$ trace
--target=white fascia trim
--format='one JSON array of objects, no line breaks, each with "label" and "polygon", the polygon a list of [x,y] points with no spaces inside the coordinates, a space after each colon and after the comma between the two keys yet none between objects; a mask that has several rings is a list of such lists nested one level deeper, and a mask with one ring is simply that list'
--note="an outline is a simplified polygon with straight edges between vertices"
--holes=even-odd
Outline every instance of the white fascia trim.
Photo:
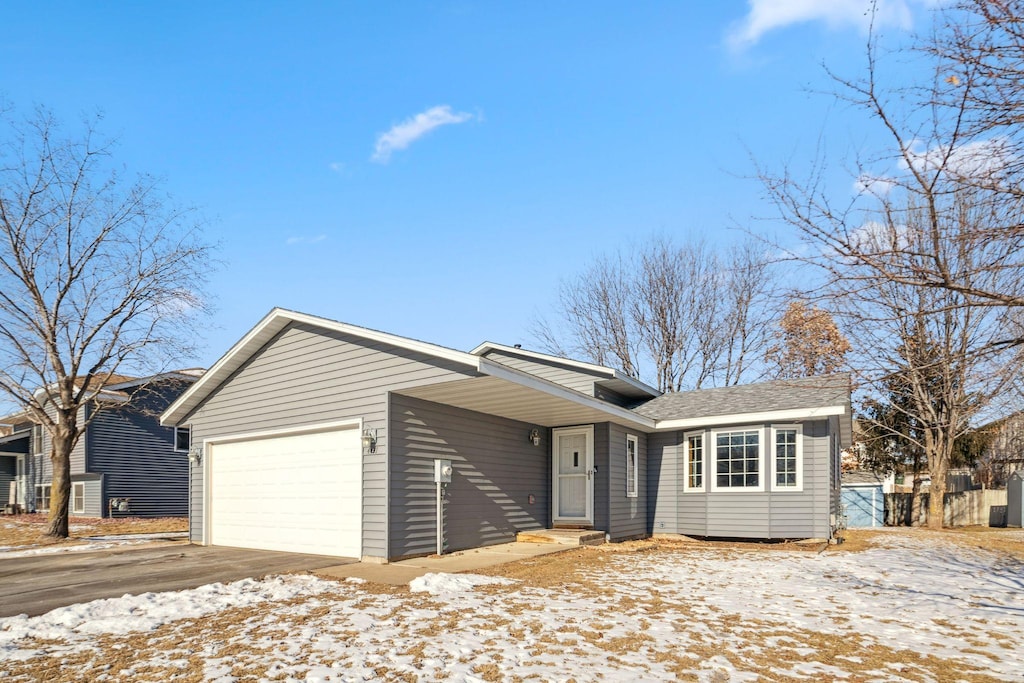
[{"label": "white fascia trim", "polygon": [[479,364],[478,370],[483,374],[512,382],[556,397],[571,401],[585,407],[598,410],[610,416],[644,428],[653,430],[656,425],[654,420],[640,415],[627,409],[616,406],[522,371],[514,369],[494,361],[490,361],[482,357],[478,357]]},{"label": "white fascia trim", "polygon": [[490,350],[501,351],[538,359],[554,361],[599,373],[609,378],[614,377],[616,371],[614,369],[599,365],[553,355],[542,353],[490,342],[484,342],[469,352],[473,355],[481,356]]},{"label": "white fascia trim", "polygon": [[484,342],[469,352],[473,355],[482,356],[488,351],[495,350],[542,360],[548,360],[606,375],[606,379],[615,379],[625,382],[638,389],[657,397],[663,394],[658,390],[613,368],[539,352],[531,351],[491,342]]},{"label": "white fascia trim", "polygon": [[[197,395],[202,396],[207,387],[215,388],[265,343],[255,341],[269,328],[273,336],[291,322],[298,322],[363,338],[386,343],[406,349],[449,360],[475,368],[478,358],[471,354],[395,335],[275,307],[188,389],[164,411],[160,418],[160,425],[172,426],[192,408],[189,404]],[[243,356],[236,364],[237,356]]]},{"label": "white fascia trim", "polygon": [[755,413],[744,413],[669,420],[657,420],[655,430],[689,429],[694,427],[777,422],[796,420],[814,419],[846,414],[847,406],[826,406],[817,408],[770,411]]}]

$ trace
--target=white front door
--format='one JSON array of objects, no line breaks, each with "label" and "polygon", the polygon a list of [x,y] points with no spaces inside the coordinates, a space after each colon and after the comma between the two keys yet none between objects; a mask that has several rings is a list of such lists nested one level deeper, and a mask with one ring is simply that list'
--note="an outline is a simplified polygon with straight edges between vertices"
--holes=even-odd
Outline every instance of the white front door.
[{"label": "white front door", "polygon": [[593,426],[553,429],[553,487],[552,491],[553,505],[553,524],[593,525],[594,457],[593,453],[594,433]]}]

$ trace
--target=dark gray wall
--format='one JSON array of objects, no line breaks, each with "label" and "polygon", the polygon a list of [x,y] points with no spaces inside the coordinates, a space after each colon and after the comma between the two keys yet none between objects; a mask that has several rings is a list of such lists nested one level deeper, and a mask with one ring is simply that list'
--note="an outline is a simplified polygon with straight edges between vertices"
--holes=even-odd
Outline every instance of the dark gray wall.
[{"label": "dark gray wall", "polygon": [[159,425],[159,414],[189,386],[178,381],[149,386],[128,405],[104,407],[95,417],[86,432],[86,472],[103,475],[101,510],[104,517],[107,512],[107,499],[125,497],[130,498],[131,515],[142,517],[183,516],[188,515],[188,453],[174,451],[174,429]]},{"label": "dark gray wall", "polygon": [[[387,427],[387,391],[473,376],[469,367],[386,344],[310,325],[293,323],[279,333],[207,397],[183,422],[192,425],[194,445],[214,437],[356,419],[362,419],[365,427],[377,430],[376,452],[363,456],[363,556],[386,557],[388,432]],[[191,540],[202,541],[203,524],[203,481],[201,470],[192,474]]]},{"label": "dark gray wall", "polygon": [[594,424],[594,464],[597,470],[594,476],[593,488],[594,494],[594,529],[607,532],[609,528],[609,481],[610,477],[609,454],[609,422]]},{"label": "dark gray wall", "polygon": [[450,551],[513,541],[518,531],[549,527],[551,478],[549,430],[541,429],[541,445],[535,446],[527,440],[533,425],[399,395],[391,393],[389,407],[389,430],[391,435],[389,455],[390,483],[389,528],[390,543],[388,553],[390,559],[435,553],[436,549],[436,489],[434,481],[434,458],[451,459],[454,467],[453,481],[447,486],[444,501],[446,551]]},{"label": "dark gray wall", "polygon": [[[683,492],[683,435],[697,430],[653,434],[649,438],[650,457],[648,479],[648,494],[651,498],[651,530],[655,533],[674,533],[712,537],[780,539],[785,538],[827,538],[831,535],[830,514],[833,505],[832,476],[833,447],[827,419],[803,422],[803,490],[798,492],[770,491],[770,461],[773,451],[770,443],[765,443],[762,471],[766,490],[762,492]],[[712,443],[706,440],[705,469],[706,477],[714,476]],[[762,438],[767,440],[767,429],[762,429]]]}]

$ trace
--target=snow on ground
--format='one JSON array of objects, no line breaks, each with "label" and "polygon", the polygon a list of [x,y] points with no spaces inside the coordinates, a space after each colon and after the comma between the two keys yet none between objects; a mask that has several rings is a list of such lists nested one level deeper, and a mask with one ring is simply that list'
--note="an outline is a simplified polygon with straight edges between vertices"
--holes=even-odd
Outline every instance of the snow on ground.
[{"label": "snow on ground", "polygon": [[378,589],[360,582],[334,582],[306,576],[273,577],[170,593],[129,596],[59,609],[39,617],[0,619],[0,669],[9,669],[8,680],[33,680],[43,672],[73,671],[76,678],[98,681],[169,680],[191,676],[224,683],[238,680],[351,681],[412,676],[464,681],[538,677],[544,680],[668,680],[737,681],[758,679],[920,681],[955,680],[1018,680],[1023,662],[1019,642],[1024,629],[1024,563],[1010,555],[961,547],[924,534],[883,534],[877,547],[861,552],[830,551],[823,553],[691,547],[633,552],[588,549],[543,560],[563,564],[570,583],[545,587],[482,576],[431,574],[414,581],[410,591]]}]

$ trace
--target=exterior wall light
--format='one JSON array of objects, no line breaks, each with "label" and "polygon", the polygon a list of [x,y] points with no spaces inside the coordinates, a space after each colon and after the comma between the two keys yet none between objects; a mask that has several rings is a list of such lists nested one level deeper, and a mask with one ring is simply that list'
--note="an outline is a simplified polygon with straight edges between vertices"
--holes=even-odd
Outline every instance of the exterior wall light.
[{"label": "exterior wall light", "polygon": [[538,429],[534,428],[530,432],[528,440],[535,446],[539,446],[541,441],[540,437],[540,433]]},{"label": "exterior wall light", "polygon": [[202,447],[191,447],[188,452],[188,457],[189,461],[192,465],[197,466],[202,463],[202,458],[203,452]]},{"label": "exterior wall light", "polygon": [[375,453],[377,441],[377,431],[368,428],[363,430],[361,438],[363,450],[371,453]]}]

